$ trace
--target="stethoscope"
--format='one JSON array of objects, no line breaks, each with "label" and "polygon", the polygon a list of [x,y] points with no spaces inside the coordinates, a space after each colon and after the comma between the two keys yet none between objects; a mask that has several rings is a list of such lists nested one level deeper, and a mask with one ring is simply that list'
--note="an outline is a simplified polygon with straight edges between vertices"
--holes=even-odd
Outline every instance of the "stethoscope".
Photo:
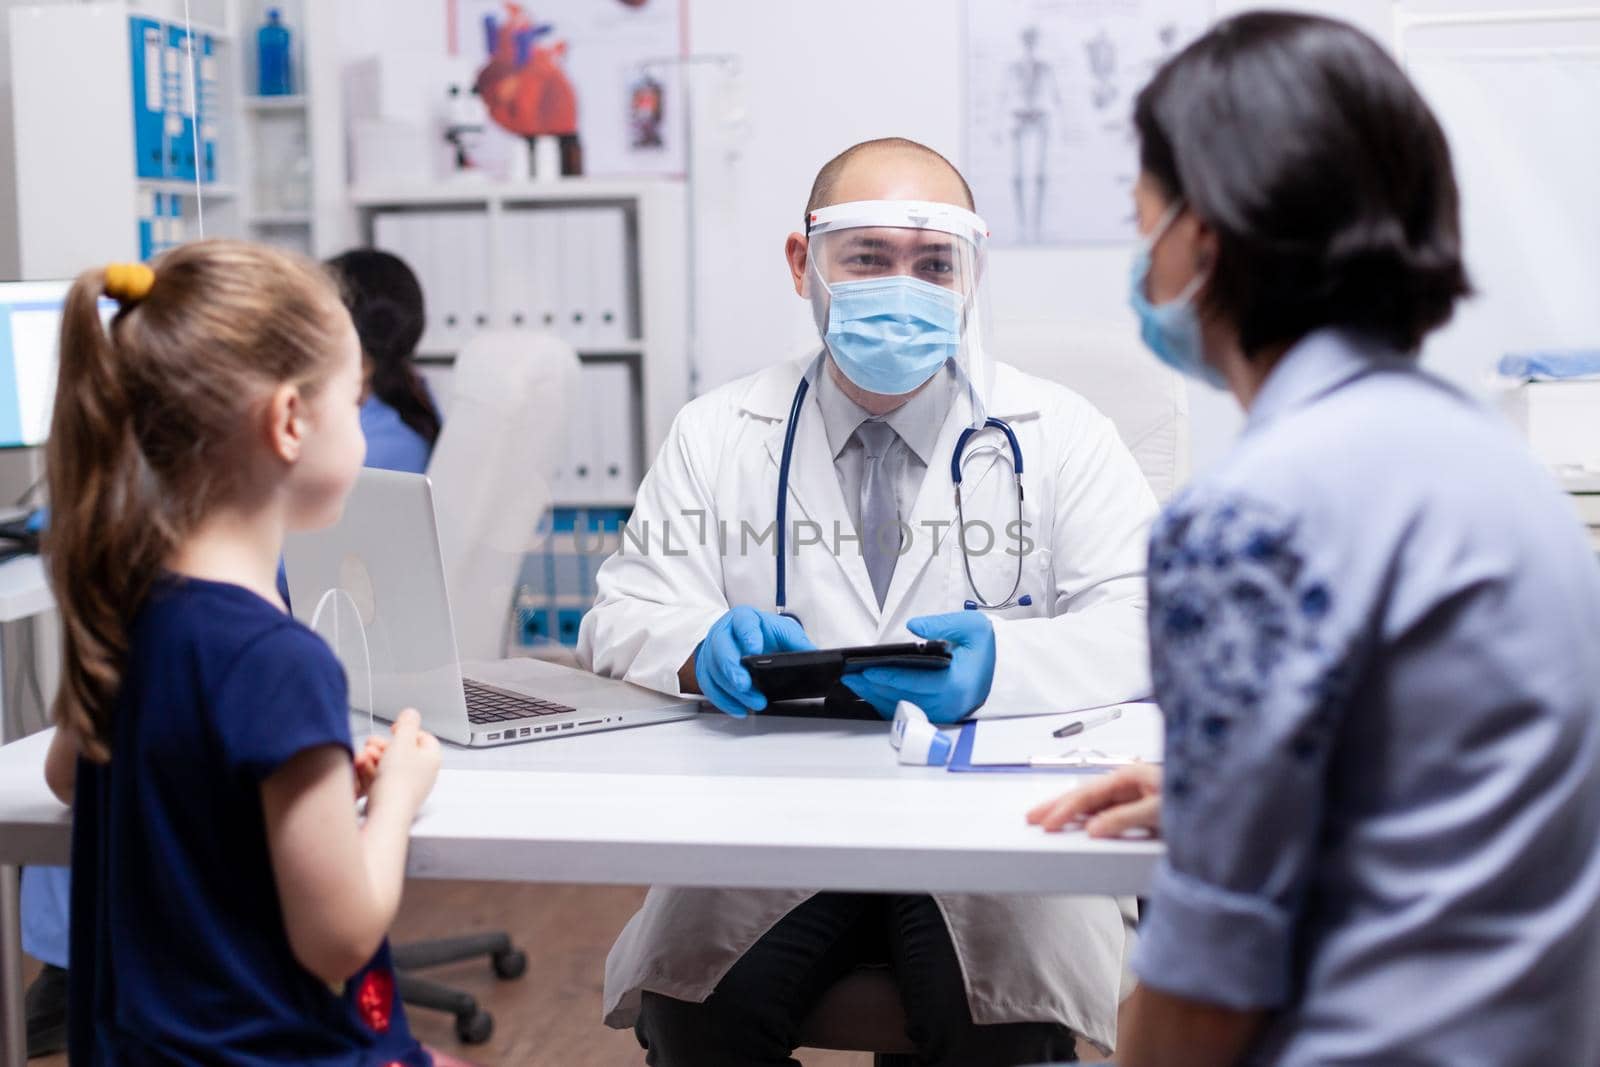
[{"label": "stethoscope", "polygon": [[[957,535],[960,541],[964,571],[973,598],[965,600],[963,606],[967,610],[1003,610],[1016,606],[1032,606],[1031,595],[1018,595],[1023,578],[1023,553],[1017,553],[1017,566],[1013,585],[1002,602],[992,603],[984,599],[972,573],[965,541],[965,525],[962,494],[963,468],[966,448],[972,437],[983,429],[995,429],[1003,433],[1011,453],[1016,493],[1016,508],[1019,536],[1023,528],[1023,457],[1016,435],[1007,422],[990,416],[982,427],[969,427],[962,431],[956,443],[951,460],[951,472],[958,518]],[[801,622],[798,616],[787,610],[787,505],[791,461],[799,418],[809,390],[809,379],[802,377],[796,389],[789,415],[779,466],[776,507],[776,573],[775,606],[777,613]]]}]

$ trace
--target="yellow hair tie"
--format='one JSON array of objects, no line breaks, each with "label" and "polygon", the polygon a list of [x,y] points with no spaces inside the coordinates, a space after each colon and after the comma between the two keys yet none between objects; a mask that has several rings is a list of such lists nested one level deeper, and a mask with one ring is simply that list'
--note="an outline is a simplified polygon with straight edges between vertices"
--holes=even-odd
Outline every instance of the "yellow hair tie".
[{"label": "yellow hair tie", "polygon": [[104,292],[124,305],[136,304],[149,293],[155,281],[155,272],[148,266],[141,263],[114,263],[104,269]]}]

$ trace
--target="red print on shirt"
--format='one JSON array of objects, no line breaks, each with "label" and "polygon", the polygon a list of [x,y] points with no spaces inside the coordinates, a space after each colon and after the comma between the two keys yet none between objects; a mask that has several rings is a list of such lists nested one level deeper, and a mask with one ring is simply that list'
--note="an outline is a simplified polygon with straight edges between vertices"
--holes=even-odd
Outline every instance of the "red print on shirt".
[{"label": "red print on shirt", "polygon": [[363,1021],[375,1032],[386,1033],[390,1026],[394,989],[394,978],[387,969],[373,969],[363,977],[356,998],[356,1006]]}]

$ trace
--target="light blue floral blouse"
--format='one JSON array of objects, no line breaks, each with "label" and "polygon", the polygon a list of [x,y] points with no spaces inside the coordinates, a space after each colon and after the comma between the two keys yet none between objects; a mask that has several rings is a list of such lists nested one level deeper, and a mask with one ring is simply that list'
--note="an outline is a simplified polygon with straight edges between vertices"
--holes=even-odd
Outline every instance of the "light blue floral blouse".
[{"label": "light blue floral blouse", "polygon": [[1170,852],[1158,871],[1134,963],[1141,982],[1177,996],[1271,1015],[1250,1062],[1280,1064],[1592,1065],[1600,1062],[1600,571],[1567,500],[1496,417],[1406,360],[1353,336],[1327,330],[1297,344],[1267,379],[1233,454],[1169,505],[1153,531],[1148,569],[1155,695],[1168,716],[1163,831]]}]

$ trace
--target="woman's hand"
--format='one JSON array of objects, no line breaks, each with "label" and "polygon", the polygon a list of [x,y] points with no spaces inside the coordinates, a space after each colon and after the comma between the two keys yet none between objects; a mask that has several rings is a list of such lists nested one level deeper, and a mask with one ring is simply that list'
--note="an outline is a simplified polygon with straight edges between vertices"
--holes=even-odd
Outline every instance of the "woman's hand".
[{"label": "woman's hand", "polygon": [[1035,807],[1027,815],[1027,821],[1051,832],[1059,832],[1073,822],[1083,821],[1086,832],[1094,838],[1116,837],[1129,830],[1138,829],[1159,832],[1162,775],[1160,766],[1149,764],[1135,764],[1092,780],[1079,789]]}]

